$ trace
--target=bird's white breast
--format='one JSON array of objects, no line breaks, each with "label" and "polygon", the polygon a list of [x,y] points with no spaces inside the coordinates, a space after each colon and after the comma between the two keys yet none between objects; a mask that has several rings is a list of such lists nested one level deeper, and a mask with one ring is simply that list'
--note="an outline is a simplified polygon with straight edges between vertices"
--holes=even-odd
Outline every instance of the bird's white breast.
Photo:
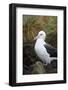
[{"label": "bird's white breast", "polygon": [[36,42],[35,47],[35,51],[38,57],[44,62],[48,60],[49,60],[49,54],[47,52],[46,48],[44,46],[44,42],[45,44],[44,40],[40,39],[39,38]]}]

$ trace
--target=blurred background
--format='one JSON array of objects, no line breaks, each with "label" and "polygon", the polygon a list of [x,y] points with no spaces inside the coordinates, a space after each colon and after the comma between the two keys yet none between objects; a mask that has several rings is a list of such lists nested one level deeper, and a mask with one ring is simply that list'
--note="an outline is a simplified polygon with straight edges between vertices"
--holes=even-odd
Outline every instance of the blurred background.
[{"label": "blurred background", "polygon": [[24,35],[23,33],[24,37],[23,36],[24,40],[24,43],[29,42],[33,42],[34,37],[38,34],[38,32],[42,30],[45,31],[47,36],[46,37],[46,42],[50,44],[54,47],[57,47],[57,16],[37,16],[27,15],[23,15],[23,31]]},{"label": "blurred background", "polygon": [[52,73],[56,73],[57,71],[57,67],[55,67],[55,68],[50,65],[49,65],[46,67],[44,67],[43,63],[41,61],[37,56],[35,53],[34,48],[35,43],[34,38],[38,33],[38,32],[42,30],[45,31],[47,36],[46,35],[46,39],[45,41],[49,44],[55,48],[57,48],[57,16],[44,16],[30,15],[23,15],[22,18],[23,16],[22,20],[23,24],[22,26],[23,40],[23,52],[24,56],[23,61],[23,74],[37,74]]}]

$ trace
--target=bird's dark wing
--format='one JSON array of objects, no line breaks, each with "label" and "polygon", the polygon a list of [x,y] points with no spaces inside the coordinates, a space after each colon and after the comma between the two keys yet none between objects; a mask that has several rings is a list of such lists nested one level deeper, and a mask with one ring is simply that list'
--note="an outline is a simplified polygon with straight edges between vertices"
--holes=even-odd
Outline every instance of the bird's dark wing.
[{"label": "bird's dark wing", "polygon": [[57,57],[57,49],[48,44],[44,44],[44,46],[49,54],[50,54],[51,57]]}]

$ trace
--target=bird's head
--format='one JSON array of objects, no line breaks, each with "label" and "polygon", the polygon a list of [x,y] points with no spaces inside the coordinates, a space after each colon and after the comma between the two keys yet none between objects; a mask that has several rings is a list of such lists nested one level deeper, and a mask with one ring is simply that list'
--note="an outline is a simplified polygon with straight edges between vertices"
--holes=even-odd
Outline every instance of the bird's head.
[{"label": "bird's head", "polygon": [[44,31],[40,31],[36,37],[35,36],[34,40],[41,39],[45,40],[46,34]]}]

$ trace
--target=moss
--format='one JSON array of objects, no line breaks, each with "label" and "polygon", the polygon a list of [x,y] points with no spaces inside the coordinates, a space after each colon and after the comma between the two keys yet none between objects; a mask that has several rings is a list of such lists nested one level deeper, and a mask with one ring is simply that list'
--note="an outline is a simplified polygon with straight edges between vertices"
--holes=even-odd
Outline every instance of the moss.
[{"label": "moss", "polygon": [[33,74],[44,74],[46,71],[42,62],[38,61],[37,60],[33,68],[32,73]]}]

